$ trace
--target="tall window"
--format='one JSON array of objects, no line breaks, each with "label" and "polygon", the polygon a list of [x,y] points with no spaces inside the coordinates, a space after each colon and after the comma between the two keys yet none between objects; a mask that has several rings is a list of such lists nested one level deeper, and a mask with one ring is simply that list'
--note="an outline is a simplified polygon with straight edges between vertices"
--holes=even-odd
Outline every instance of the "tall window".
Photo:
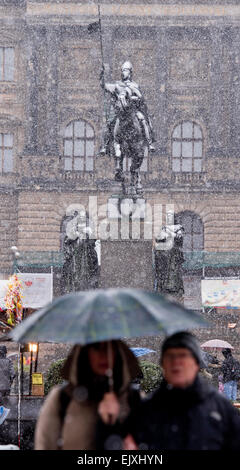
[{"label": "tall window", "polygon": [[64,169],[67,171],[93,171],[94,145],[94,130],[90,124],[83,120],[72,121],[65,129],[64,146]]},{"label": "tall window", "polygon": [[0,47],[0,81],[13,81],[14,79],[14,48],[10,47]]},{"label": "tall window", "polygon": [[204,249],[204,234],[202,218],[193,212],[189,211],[185,211],[176,215],[176,224],[180,224],[184,227],[185,233],[184,231],[183,251],[187,252],[192,251],[200,251]]},{"label": "tall window", "polygon": [[194,122],[186,121],[176,126],[173,132],[172,137],[172,170],[175,172],[202,172],[203,152],[203,138],[202,131],[200,126]]},{"label": "tall window", "polygon": [[0,133],[0,173],[5,173],[14,171],[13,170],[13,135],[9,133]]}]

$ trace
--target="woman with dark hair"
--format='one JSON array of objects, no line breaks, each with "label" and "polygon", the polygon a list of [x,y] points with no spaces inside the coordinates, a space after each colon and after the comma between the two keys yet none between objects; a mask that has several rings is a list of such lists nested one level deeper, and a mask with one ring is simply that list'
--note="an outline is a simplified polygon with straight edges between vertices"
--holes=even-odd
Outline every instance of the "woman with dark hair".
[{"label": "woman with dark hair", "polygon": [[[105,436],[108,441],[123,427],[130,412],[131,403],[136,401],[136,391],[131,391],[131,381],[137,377],[140,372],[137,360],[131,350],[122,341],[117,340],[109,342],[99,342],[82,347],[74,346],[63,367],[63,377],[68,381],[62,386],[53,387],[46,400],[41,410],[35,432],[35,450],[93,450],[105,447]],[[101,422],[107,424],[102,426]]]}]

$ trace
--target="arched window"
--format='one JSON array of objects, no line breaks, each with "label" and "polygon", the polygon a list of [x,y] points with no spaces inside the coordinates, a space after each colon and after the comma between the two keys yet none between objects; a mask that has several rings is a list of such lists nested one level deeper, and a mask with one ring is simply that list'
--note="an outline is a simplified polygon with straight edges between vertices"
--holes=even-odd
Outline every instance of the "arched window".
[{"label": "arched window", "polygon": [[172,170],[175,172],[201,172],[203,168],[202,161],[203,163],[203,136],[202,131],[200,126],[194,122],[186,121],[176,126],[172,134]]},{"label": "arched window", "polygon": [[90,124],[83,120],[76,120],[68,124],[65,130],[64,141],[64,167],[65,171],[93,171],[94,145],[94,130]]},{"label": "arched window", "polygon": [[13,134],[9,133],[0,133],[0,173],[4,173],[13,172],[13,168],[14,164],[13,159]]},{"label": "arched window", "polygon": [[184,228],[185,233],[184,231],[183,251],[187,252],[192,251],[200,251],[204,249],[204,229],[202,220],[199,215],[198,215],[193,212],[189,211],[185,211],[175,215],[175,219],[177,224],[181,224]]}]

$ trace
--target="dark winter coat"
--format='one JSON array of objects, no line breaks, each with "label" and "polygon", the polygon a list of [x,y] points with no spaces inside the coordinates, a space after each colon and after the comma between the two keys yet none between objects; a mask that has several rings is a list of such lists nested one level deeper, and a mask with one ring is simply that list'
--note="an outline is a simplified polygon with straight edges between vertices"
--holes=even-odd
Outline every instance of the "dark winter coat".
[{"label": "dark winter coat", "polygon": [[157,450],[240,450],[240,414],[222,394],[198,376],[193,385],[185,389],[171,388],[164,380],[157,391],[151,397],[141,404],[136,414],[131,417],[131,433],[140,447]]},{"label": "dark winter coat", "polygon": [[8,357],[7,359],[5,351],[2,346],[1,348],[0,346],[0,392],[9,393],[10,391],[11,385],[15,376],[15,373],[12,362]]},{"label": "dark winter coat", "polygon": [[222,364],[221,370],[223,375],[223,383],[234,380],[234,381],[240,379],[240,363],[231,355],[229,355],[229,356],[225,358]]}]

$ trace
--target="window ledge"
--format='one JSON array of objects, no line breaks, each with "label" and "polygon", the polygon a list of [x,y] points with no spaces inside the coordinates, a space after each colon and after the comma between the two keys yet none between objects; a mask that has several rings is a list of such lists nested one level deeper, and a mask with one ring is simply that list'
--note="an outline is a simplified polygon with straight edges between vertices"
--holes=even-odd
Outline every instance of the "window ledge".
[{"label": "window ledge", "polygon": [[206,172],[199,172],[193,173],[183,172],[179,173],[175,172],[177,173],[172,173],[172,182],[176,183],[187,184],[202,183],[203,185],[206,181]]},{"label": "window ledge", "polygon": [[94,172],[95,171],[79,171],[71,170],[73,171],[66,170],[62,170],[60,174],[61,174],[62,179],[69,180],[76,180],[91,177],[89,178],[93,178]]}]

